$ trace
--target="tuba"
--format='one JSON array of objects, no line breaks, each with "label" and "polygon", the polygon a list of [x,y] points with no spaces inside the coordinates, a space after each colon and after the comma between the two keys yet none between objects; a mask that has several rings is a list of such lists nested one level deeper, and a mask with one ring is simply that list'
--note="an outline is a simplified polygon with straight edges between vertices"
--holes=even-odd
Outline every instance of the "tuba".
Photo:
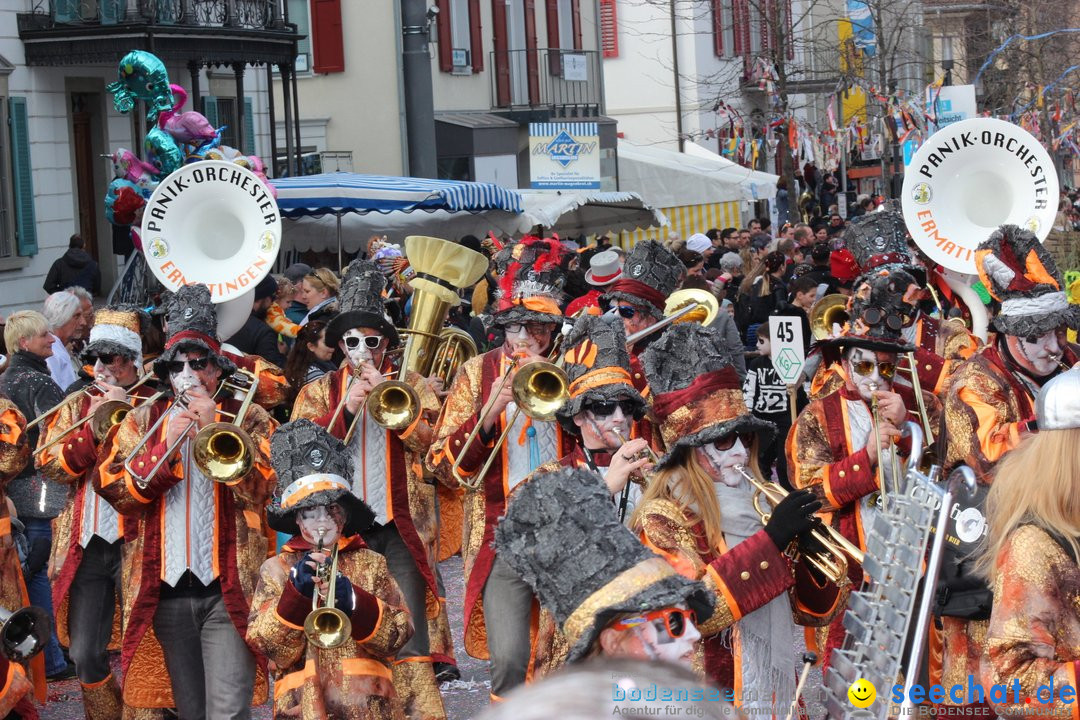
[{"label": "tuba", "polygon": [[444,387],[448,388],[460,367],[479,353],[475,342],[470,334],[456,327],[444,327],[440,333],[441,341],[436,351],[431,370],[430,376],[442,379]]},{"label": "tuba", "polygon": [[842,327],[848,323],[850,318],[847,308],[848,298],[839,292],[823,296],[812,305],[809,315],[809,319],[814,340],[818,341],[833,337],[833,326],[838,325]]},{"label": "tuba", "polygon": [[0,606],[0,652],[10,660],[18,662],[26,660],[41,652],[49,638],[51,629],[51,620],[46,612],[34,606],[28,606],[13,612]]}]

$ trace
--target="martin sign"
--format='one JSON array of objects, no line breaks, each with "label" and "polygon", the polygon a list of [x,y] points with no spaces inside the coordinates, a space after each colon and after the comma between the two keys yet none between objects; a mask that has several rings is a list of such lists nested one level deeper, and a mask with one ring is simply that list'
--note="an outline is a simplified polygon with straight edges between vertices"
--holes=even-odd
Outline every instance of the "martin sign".
[{"label": "martin sign", "polygon": [[531,187],[549,189],[597,189],[601,187],[598,127],[596,123],[531,123],[529,127],[530,133],[530,167]]}]

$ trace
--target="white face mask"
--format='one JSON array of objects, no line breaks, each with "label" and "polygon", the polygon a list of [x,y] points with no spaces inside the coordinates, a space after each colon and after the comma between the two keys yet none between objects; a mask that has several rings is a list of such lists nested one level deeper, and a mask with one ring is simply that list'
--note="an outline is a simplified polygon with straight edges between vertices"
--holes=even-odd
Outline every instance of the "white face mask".
[{"label": "white face mask", "polygon": [[[366,345],[364,340],[365,336],[359,329],[349,329],[343,335],[343,339],[341,345],[342,349],[348,358],[351,367],[356,368],[360,367],[365,364],[373,364],[373,358],[370,350]],[[345,344],[345,338],[359,338],[359,343],[354,349],[349,350]]]},{"label": "white face mask", "polygon": [[1062,353],[1062,348],[1056,330],[1053,330],[1037,338],[1032,342],[1022,338],[1018,339],[1018,343],[1022,357],[1030,365],[1030,369],[1037,375],[1042,376],[1051,374],[1059,367],[1058,358]]},{"label": "white face mask", "polygon": [[94,362],[93,370],[94,378],[103,383],[116,386],[120,384],[109,368],[99,359]]},{"label": "white face mask", "polygon": [[[844,369],[849,379],[862,399],[870,404],[874,391],[880,391],[889,390],[892,382],[882,377],[878,365],[878,358],[875,352],[861,348],[853,348],[848,354]],[[863,376],[854,371],[852,364],[860,361],[865,361],[873,363],[873,369],[869,375]]]},{"label": "white face mask", "polygon": [[655,620],[645,625],[636,627],[632,630],[638,635],[648,659],[662,661],[687,666],[692,665],[695,644],[701,637],[700,633],[693,622],[687,618],[687,625],[682,635],[677,638],[672,638],[664,625],[663,620]]},{"label": "white face mask", "polygon": [[747,466],[749,459],[749,450],[745,447],[740,438],[736,438],[733,445],[726,450],[718,450],[713,443],[695,448],[699,462],[707,469],[714,480],[734,488],[739,486],[745,479],[734,467],[738,466]]},{"label": "white face mask", "polygon": [[520,329],[512,333],[508,329],[505,331],[504,352],[511,354],[518,352],[527,352],[534,355],[540,355],[542,350],[541,343],[527,331],[526,324],[522,323]]},{"label": "white face mask", "polygon": [[170,381],[174,394],[178,395],[188,389],[201,385],[201,381],[198,376],[189,365],[185,365],[183,370],[178,373],[170,373]]},{"label": "white face mask", "polygon": [[297,523],[300,529],[302,537],[313,545],[317,546],[321,540],[324,547],[332,547],[342,534],[343,526],[343,513],[339,507],[335,505],[327,506],[322,505],[297,511]]}]

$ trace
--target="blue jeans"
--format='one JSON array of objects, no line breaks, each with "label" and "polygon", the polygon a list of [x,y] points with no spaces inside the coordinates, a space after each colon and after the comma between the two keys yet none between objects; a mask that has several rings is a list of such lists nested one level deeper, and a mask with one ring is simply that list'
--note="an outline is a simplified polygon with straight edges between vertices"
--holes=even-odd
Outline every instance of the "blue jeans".
[{"label": "blue jeans", "polygon": [[[68,665],[60,648],[55,630],[55,620],[53,616],[53,601],[47,566],[43,568],[28,580],[27,589],[31,604],[46,611],[53,624],[51,636],[44,651],[46,674],[50,675],[63,671]],[[28,541],[32,546],[36,538],[45,538],[51,543],[52,537],[51,519],[41,518],[20,518],[25,526],[25,534]]]}]

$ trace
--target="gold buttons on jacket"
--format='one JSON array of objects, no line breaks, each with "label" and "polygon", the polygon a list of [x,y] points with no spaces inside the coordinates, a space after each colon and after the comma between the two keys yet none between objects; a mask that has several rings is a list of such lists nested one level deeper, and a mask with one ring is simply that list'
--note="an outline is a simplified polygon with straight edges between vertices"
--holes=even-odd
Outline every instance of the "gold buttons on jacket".
[{"label": "gold buttons on jacket", "polygon": [[762,570],[766,570],[770,567],[768,561],[761,561],[759,566]]},{"label": "gold buttons on jacket", "polygon": [[750,574],[748,571],[744,571],[740,574],[740,578],[745,581],[750,579]]},{"label": "gold buttons on jacket", "polygon": [[861,465],[856,464],[854,465],[853,466],[853,470],[857,472],[861,469],[860,466]]},{"label": "gold buttons on jacket", "polygon": [[841,469],[838,473],[838,475],[840,478],[844,478],[846,476],[846,472],[842,470]]}]

